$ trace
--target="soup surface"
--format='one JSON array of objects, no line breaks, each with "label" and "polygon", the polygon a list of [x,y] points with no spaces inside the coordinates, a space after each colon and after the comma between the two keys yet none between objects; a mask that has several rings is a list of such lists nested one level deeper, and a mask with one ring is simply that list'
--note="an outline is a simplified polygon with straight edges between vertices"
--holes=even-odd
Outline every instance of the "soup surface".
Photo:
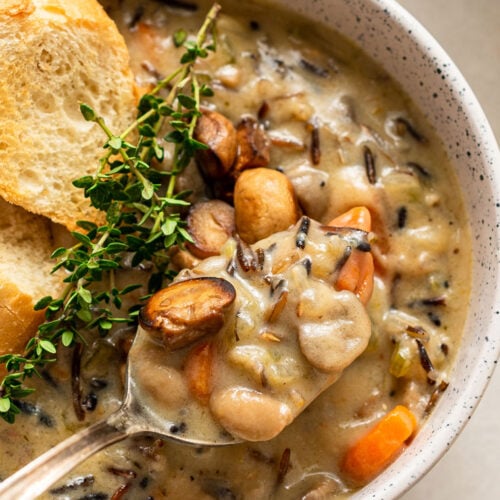
[{"label": "soup surface", "polygon": [[[363,484],[344,473],[341,466],[347,450],[395,406],[403,405],[411,410],[420,425],[445,390],[466,315],[470,277],[470,234],[456,179],[439,139],[412,103],[379,67],[339,36],[279,12],[260,2],[226,2],[218,21],[218,51],[198,64],[198,71],[211,82],[215,95],[203,103],[208,111],[220,113],[235,125],[250,120],[265,134],[269,155],[267,167],[281,172],[290,180],[302,214],[324,225],[354,207],[366,207],[372,215],[371,250],[375,263],[374,290],[366,307],[371,323],[371,336],[363,353],[312,403],[276,437],[267,441],[244,443],[225,448],[194,448],[147,437],[133,438],[97,454],[76,469],[48,493],[46,498],[195,498],[200,499],[327,498],[347,496]],[[0,477],[4,478],[67,436],[118,409],[123,391],[122,373],[133,330],[118,329],[105,338],[95,338],[82,353],[80,376],[83,389],[84,421],[77,420],[71,405],[71,355],[69,351],[36,382],[37,392],[21,405],[22,413],[13,426],[1,422]],[[181,51],[174,46],[173,35],[179,28],[195,34],[210,5],[206,0],[174,1],[109,1],[102,2],[126,39],[138,85],[146,89],[176,69]],[[192,203],[213,196],[193,162],[178,181],[180,189],[190,189]],[[241,364],[253,359],[257,351],[239,350]],[[200,264],[207,276],[216,269],[215,264]]]}]

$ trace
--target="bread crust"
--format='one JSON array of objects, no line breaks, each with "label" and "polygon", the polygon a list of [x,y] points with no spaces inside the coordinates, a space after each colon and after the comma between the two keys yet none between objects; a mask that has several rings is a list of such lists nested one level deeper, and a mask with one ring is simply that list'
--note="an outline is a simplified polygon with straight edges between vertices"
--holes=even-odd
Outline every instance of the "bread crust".
[{"label": "bread crust", "polygon": [[0,16],[8,16],[10,17],[27,15],[32,13],[35,8],[31,0],[2,0],[0,4]]},{"label": "bread crust", "polygon": [[[57,298],[65,286],[63,280],[64,276],[62,270],[55,274],[50,273],[54,263],[50,259],[54,245],[52,226],[49,220],[30,213],[19,207],[10,204],[0,199],[0,354],[12,353],[23,354],[26,343],[36,333],[38,325],[44,320],[44,311],[34,311],[34,304],[47,294]],[[0,377],[6,374],[3,364],[0,368]]]},{"label": "bread crust", "polygon": [[91,207],[81,191],[72,185],[73,180],[96,171],[106,136],[96,124],[85,122],[79,111],[79,102],[84,102],[92,106],[105,120],[110,129],[119,133],[135,118],[136,91],[129,63],[128,50],[114,23],[96,0],[0,0],[0,194],[4,199],[73,229],[78,219],[102,221],[102,214]]},{"label": "bread crust", "polygon": [[[26,345],[30,338],[34,336],[37,330],[38,325],[43,321],[44,315],[43,311],[34,311],[33,306],[33,297],[22,292],[12,283],[0,283],[0,354],[14,353],[23,354]],[[7,374],[4,365],[0,365],[0,378]]]}]

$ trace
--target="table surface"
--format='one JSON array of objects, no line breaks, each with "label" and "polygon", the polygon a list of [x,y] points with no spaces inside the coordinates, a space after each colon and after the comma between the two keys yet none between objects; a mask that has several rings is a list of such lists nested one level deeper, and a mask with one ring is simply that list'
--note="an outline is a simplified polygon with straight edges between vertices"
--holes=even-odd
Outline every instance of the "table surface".
[{"label": "table surface", "polygon": [[[437,40],[458,66],[475,93],[489,120],[497,139],[500,139],[500,0],[399,0],[400,4],[410,12]],[[468,425],[442,460],[413,488],[403,496],[401,500],[478,500],[500,498],[499,466],[500,462],[500,370],[497,369],[482,400]]]}]

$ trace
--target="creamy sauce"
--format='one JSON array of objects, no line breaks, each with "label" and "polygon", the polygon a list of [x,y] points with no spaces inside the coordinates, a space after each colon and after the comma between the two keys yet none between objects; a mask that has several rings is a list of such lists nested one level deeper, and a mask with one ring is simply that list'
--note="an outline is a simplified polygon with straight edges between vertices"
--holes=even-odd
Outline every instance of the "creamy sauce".
[{"label": "creamy sauce", "polygon": [[[193,269],[181,272],[174,283],[195,284],[200,277],[217,277],[231,283],[236,291],[236,300],[221,329],[213,335],[203,336],[200,341],[170,352],[157,342],[154,331],[130,352],[132,375],[137,382],[139,392],[153,396],[146,400],[157,415],[164,415],[183,429],[178,435],[196,436],[200,439],[217,442],[224,430],[236,438],[251,441],[266,441],[274,437],[327,388],[339,378],[343,370],[366,349],[371,332],[371,324],[364,307],[351,291],[335,291],[333,284],[341,266],[353,249],[368,244],[367,235],[360,231],[346,231],[341,233],[303,217],[294,227],[266,238],[251,247],[229,241],[220,256],[207,259]],[[190,398],[182,374],[192,353],[198,352],[204,348],[210,357],[209,364],[201,374],[197,372],[199,383],[210,383],[209,391],[199,387]],[[154,374],[162,371],[161,382]],[[189,309],[191,303],[184,303],[184,310]]]},{"label": "creamy sauce", "polygon": [[[396,404],[406,404],[423,424],[435,389],[447,380],[459,344],[468,302],[471,251],[469,230],[456,179],[441,143],[412,103],[380,69],[337,35],[308,27],[304,22],[273,12],[257,3],[250,8],[238,2],[222,2],[224,9],[218,27],[220,36],[218,52],[199,67],[212,80],[216,96],[206,103],[237,124],[245,114],[260,118],[272,143],[270,166],[282,170],[292,181],[304,213],[324,224],[353,206],[366,205],[373,215],[375,240],[372,245],[377,264],[374,292],[368,306],[373,331],[368,347],[341,377],[275,438],[267,442],[242,444],[223,449],[193,448],[142,436],[112,447],[85,462],[60,483],[46,498],[109,498],[121,487],[125,488],[124,498],[248,498],[321,498],[347,495],[356,486],[343,476],[339,466],[347,448]],[[122,394],[122,371],[127,346],[134,332],[120,330],[107,339],[95,339],[83,355],[81,375],[84,391],[86,421],[78,421],[71,406],[71,353],[67,353],[36,383],[38,391],[23,408],[15,426],[0,423],[2,435],[0,475],[2,479],[50,447],[117,408]],[[199,10],[172,8],[153,1],[136,1],[104,2],[126,38],[139,84],[146,87],[176,68],[179,54],[173,47],[172,34],[180,27],[195,33],[209,4],[198,0]],[[421,328],[426,332],[423,344],[434,369],[425,371],[414,336]],[[194,169],[189,168],[189,181],[194,188],[193,199],[206,195]],[[311,154],[312,130],[319,140],[319,154]]]}]

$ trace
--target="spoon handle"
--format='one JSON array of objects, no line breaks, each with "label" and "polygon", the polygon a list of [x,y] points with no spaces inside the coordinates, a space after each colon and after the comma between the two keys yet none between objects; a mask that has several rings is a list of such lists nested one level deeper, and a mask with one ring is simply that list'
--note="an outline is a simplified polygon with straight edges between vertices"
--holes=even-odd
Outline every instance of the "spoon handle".
[{"label": "spoon handle", "polygon": [[18,471],[0,484],[0,500],[32,500],[45,491],[54,483],[77,465],[98,451],[110,445],[123,439],[129,435],[126,429],[116,427],[105,420],[98,422],[70,437]]}]

